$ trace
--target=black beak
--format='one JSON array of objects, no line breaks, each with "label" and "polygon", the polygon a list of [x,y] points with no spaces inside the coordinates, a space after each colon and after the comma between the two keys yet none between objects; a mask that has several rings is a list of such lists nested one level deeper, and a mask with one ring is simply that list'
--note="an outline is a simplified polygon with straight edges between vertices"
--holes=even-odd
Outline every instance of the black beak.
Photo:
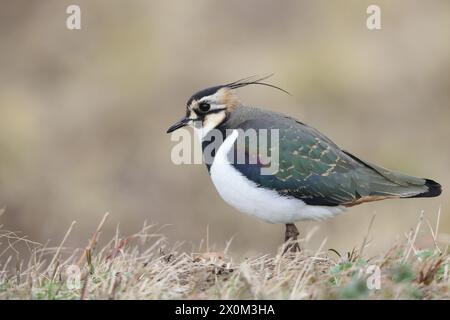
[{"label": "black beak", "polygon": [[184,117],[179,121],[168,128],[167,133],[170,133],[178,129],[187,125],[191,120],[191,119]]}]

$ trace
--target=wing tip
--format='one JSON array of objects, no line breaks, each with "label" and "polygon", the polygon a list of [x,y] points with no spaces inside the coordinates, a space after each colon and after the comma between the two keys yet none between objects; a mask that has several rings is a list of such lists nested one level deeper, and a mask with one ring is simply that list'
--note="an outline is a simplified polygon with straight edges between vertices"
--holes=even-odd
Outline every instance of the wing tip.
[{"label": "wing tip", "polygon": [[428,189],[428,191],[420,193],[410,198],[434,197],[435,197],[439,196],[442,192],[442,186],[437,182],[433,180],[429,179],[425,179],[425,184],[424,184]]}]

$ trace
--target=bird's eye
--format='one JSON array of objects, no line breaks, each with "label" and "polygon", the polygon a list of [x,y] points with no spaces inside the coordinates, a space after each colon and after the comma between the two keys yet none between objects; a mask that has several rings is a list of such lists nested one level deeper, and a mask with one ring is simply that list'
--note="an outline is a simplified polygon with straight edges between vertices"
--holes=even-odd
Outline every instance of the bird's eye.
[{"label": "bird's eye", "polygon": [[204,113],[210,110],[210,104],[205,102],[203,102],[199,104],[199,110]]}]

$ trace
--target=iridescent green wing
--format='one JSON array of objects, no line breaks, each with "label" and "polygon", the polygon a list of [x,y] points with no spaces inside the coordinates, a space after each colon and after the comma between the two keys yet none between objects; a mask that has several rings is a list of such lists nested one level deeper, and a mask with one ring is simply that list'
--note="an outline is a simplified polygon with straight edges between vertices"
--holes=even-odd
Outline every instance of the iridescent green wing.
[{"label": "iridescent green wing", "polygon": [[[274,190],[280,194],[300,199],[311,205],[327,205],[332,206],[344,204],[350,204],[361,197],[374,196],[401,196],[405,194],[411,195],[418,192],[423,191],[424,180],[396,173],[370,164],[362,161],[342,150],[329,139],[315,129],[289,118],[283,118],[278,121],[269,118],[265,119],[248,120],[239,125],[240,129],[279,129],[279,159],[270,159],[278,164],[278,172],[268,175],[262,175],[261,170],[265,162],[260,160],[253,164],[234,164],[235,168],[250,180],[254,182],[261,187]],[[249,159],[259,159],[261,153],[255,154],[246,144],[245,149]],[[242,147],[236,144],[234,152],[240,152]]]}]

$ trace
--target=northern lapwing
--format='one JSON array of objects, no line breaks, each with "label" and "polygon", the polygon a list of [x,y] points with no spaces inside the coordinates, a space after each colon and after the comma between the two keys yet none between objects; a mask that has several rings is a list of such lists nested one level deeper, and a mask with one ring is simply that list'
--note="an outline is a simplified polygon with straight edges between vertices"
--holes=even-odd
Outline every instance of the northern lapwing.
[{"label": "northern lapwing", "polygon": [[[212,160],[207,166],[211,179],[221,197],[229,204],[240,211],[271,223],[286,224],[285,239],[289,251],[299,251],[297,241],[298,231],[294,223],[303,220],[314,220],[330,218],[342,212],[347,208],[367,202],[377,201],[386,199],[435,197],[441,194],[441,185],[433,180],[415,177],[389,170],[359,158],[339,147],[327,137],[315,129],[286,115],[243,105],[237,96],[235,90],[250,85],[262,85],[284,90],[270,84],[263,82],[264,78],[252,81],[248,78],[231,83],[212,87],[196,92],[187,102],[185,117],[167,130],[167,134],[187,125],[193,126],[202,141],[202,148],[204,152],[213,141],[207,136],[213,129],[226,135],[219,146],[212,154]],[[250,163],[238,163],[232,160],[238,149],[237,142],[239,134],[249,129],[260,130],[278,130],[278,142],[279,154],[277,166],[278,170],[270,174],[262,174],[261,169],[266,165],[257,160]],[[254,149],[245,148],[246,159],[258,158],[259,154],[252,154]]]}]

